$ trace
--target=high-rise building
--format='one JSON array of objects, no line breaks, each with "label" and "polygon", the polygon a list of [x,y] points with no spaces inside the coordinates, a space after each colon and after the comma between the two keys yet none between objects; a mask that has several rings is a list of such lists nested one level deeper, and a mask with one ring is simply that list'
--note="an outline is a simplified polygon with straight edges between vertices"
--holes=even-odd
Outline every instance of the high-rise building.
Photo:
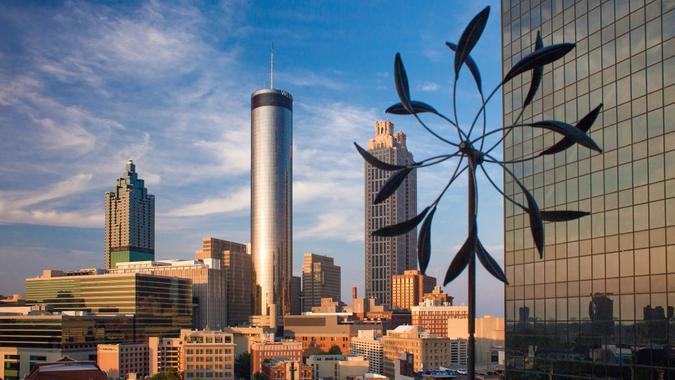
[{"label": "high-rise building", "polygon": [[[251,255],[249,254],[247,245],[230,241],[208,237],[203,238],[203,245],[201,250],[196,251],[195,258],[207,262],[212,262],[214,267],[223,269],[227,280],[227,295],[226,299],[227,311],[227,324],[231,326],[237,325],[248,322],[251,312],[252,301],[251,284],[252,266]],[[212,328],[222,328],[220,327],[208,326]]]},{"label": "high-rise building", "polygon": [[[397,237],[372,237],[372,232],[380,228],[407,220],[415,216],[417,212],[416,196],[416,172],[412,171],[393,195],[379,204],[374,204],[374,200],[380,189],[392,173],[384,171],[365,163],[365,285],[366,291],[365,298],[375,298],[388,309],[392,306],[391,287],[392,275],[401,274],[406,270],[416,268],[416,229]],[[375,135],[368,143],[368,151],[380,160],[392,164],[403,165],[413,162],[413,157],[406,147],[406,135],[401,131],[394,133],[393,123],[387,120],[375,122]]]},{"label": "high-rise building", "polygon": [[395,378],[395,362],[399,360],[401,354],[408,353],[412,354],[413,360],[413,372],[438,369],[442,367],[449,367],[450,363],[450,339],[446,337],[438,337],[427,332],[416,326],[400,326],[395,329],[388,331],[386,335],[382,337],[384,353],[384,370],[383,374],[391,378]]},{"label": "high-rise building", "polygon": [[448,328],[448,320],[453,319],[462,320],[468,332],[468,306],[454,306],[450,303],[446,302],[442,302],[432,299],[427,299],[422,303],[411,308],[412,320],[412,325],[418,326],[431,333],[438,336],[447,336]]},{"label": "high-rise building", "polygon": [[251,241],[254,276],[253,281],[254,315],[276,318],[291,312],[291,303],[290,296],[292,269],[292,100],[291,94],[285,91],[271,88],[258,90],[251,95]]},{"label": "high-rise building", "polygon": [[218,267],[213,267],[213,263],[207,259],[206,263],[199,260],[171,260],[119,263],[110,273],[145,273],[157,275],[189,279],[192,284],[193,307],[192,318],[192,329],[222,329],[228,325],[228,312],[231,304],[227,296],[229,288],[224,268]]},{"label": "high-rise building", "polygon": [[304,303],[303,299],[304,297],[302,291],[302,278],[299,276],[292,276],[291,279],[291,314],[296,315],[301,314],[303,310],[303,303]]},{"label": "high-rise building", "polygon": [[332,257],[324,256],[312,253],[305,253],[302,274],[302,286],[304,311],[311,311],[312,307],[321,306],[321,298],[330,298],[334,301],[341,301],[341,270],[340,266],[335,265]]},{"label": "high-rise building", "polygon": [[121,315],[134,317],[136,339],[143,339],[149,336],[177,335],[181,328],[191,327],[192,307],[192,285],[189,279],[162,276],[143,273],[120,273],[110,274],[100,273],[100,270],[84,270],[69,272],[54,270],[44,270],[41,276],[26,279],[26,304],[38,306],[46,310],[60,312],[82,311],[98,315]]},{"label": "high-rise building", "polygon": [[155,206],[154,196],[147,193],[143,180],[138,177],[133,161],[129,160],[126,166],[126,172],[124,177],[118,178],[114,191],[105,193],[105,228],[104,263],[106,268],[113,268],[117,262],[141,261],[154,260],[155,236],[154,228]]},{"label": "high-rise building", "polygon": [[424,275],[419,270],[407,270],[402,274],[396,274],[392,276],[392,309],[405,309],[409,310],[423,301],[425,293],[431,293],[436,285],[436,278]]},{"label": "high-rise building", "polygon": [[[672,349],[675,338],[675,320],[668,311],[675,306],[675,39],[675,4],[671,1],[646,0],[632,1],[536,1],[502,0],[502,72],[508,71],[519,59],[532,51],[538,30],[545,45],[576,41],[576,48],[561,59],[544,67],[543,80],[531,107],[527,107],[519,124],[552,119],[576,122],[602,102],[603,108],[589,133],[605,151],[600,155],[580,146],[522,163],[511,164],[510,168],[532,192],[541,209],[564,209],[590,211],[591,215],[569,222],[545,223],[545,255],[540,259],[532,241],[527,214],[507,201],[504,205],[505,246],[505,272],[510,282],[505,288],[506,344],[506,369],[508,378],[540,376],[562,378],[675,378]],[[503,140],[504,160],[519,160],[551,146],[561,138],[553,132],[518,127]],[[524,74],[503,85],[503,125],[513,124],[521,111],[522,100],[529,87],[530,74]],[[519,186],[505,173],[504,186],[507,195],[523,200]],[[656,308],[664,310],[655,320],[649,310]]]}]

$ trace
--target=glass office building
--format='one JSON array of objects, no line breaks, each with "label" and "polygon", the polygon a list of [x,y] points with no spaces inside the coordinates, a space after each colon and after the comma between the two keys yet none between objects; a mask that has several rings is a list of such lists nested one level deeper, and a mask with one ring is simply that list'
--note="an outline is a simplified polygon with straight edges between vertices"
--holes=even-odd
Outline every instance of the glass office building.
[{"label": "glass office building", "polygon": [[136,336],[142,338],[149,336],[177,336],[182,328],[190,328],[192,321],[192,285],[190,280],[181,278],[138,273],[108,274],[78,274],[53,271],[46,271],[42,276],[26,279],[26,304],[31,305],[39,305],[49,311],[83,311],[98,315],[124,315],[134,317]]},{"label": "glass office building", "polygon": [[[562,153],[511,166],[513,170],[533,192],[542,209],[586,210],[593,213],[576,221],[546,224],[545,258],[540,259],[532,242],[527,214],[510,203],[505,202],[505,267],[510,283],[505,289],[507,378],[675,378],[675,354],[672,348],[675,337],[675,70],[675,1],[655,0],[575,1],[567,0],[501,0],[503,72],[532,50],[538,30],[545,44],[577,41],[576,49],[545,69],[543,81],[536,98],[523,114],[524,121],[555,119],[573,123],[601,103],[605,104],[590,134],[604,149],[603,155],[575,146]],[[560,137],[551,132],[518,127],[504,141],[504,160],[524,158],[554,144]],[[509,125],[516,119],[531,81],[527,73],[506,84],[503,90],[504,125]],[[523,197],[513,180],[505,175],[505,192],[524,203]]]}]

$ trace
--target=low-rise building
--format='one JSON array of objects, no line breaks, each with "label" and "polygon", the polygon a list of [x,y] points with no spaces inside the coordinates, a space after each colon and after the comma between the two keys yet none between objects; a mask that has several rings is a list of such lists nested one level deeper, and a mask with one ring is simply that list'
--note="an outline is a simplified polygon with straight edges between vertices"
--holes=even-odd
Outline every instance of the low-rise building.
[{"label": "low-rise building", "polygon": [[[25,378],[25,380],[59,380],[63,379],[74,380],[108,380],[106,374],[99,368],[95,362],[91,361],[76,361],[69,358],[63,358],[57,361],[46,363],[41,363],[34,366],[29,374]],[[5,379],[10,380],[10,378]]]},{"label": "low-rise building", "polygon": [[283,341],[271,341],[253,342],[251,345],[251,377],[258,372],[262,372],[262,363],[268,360],[277,359],[282,359],[294,362],[302,362],[303,356],[303,347],[302,343],[289,340]]},{"label": "low-rise building", "polygon": [[353,337],[351,341],[351,350],[352,354],[364,356],[363,357],[369,361],[369,372],[373,373],[382,374],[383,372],[383,364],[384,358],[383,343],[376,330],[358,330],[358,337]]},{"label": "low-rise building", "polygon": [[[476,351],[476,366],[480,368],[499,369],[503,364],[504,338],[505,340],[504,329],[505,331],[504,318],[491,316],[476,317],[475,327]],[[452,319],[447,320],[447,336],[451,338],[466,341],[468,338],[468,330],[467,321]]]},{"label": "low-rise building", "polygon": [[437,369],[441,367],[448,367],[450,364],[450,340],[446,337],[439,337],[429,333],[417,326],[400,326],[395,329],[388,331],[386,336],[383,336],[384,356],[384,375],[393,378],[395,373],[395,362],[400,359],[402,353],[409,353],[413,355],[413,363],[414,373],[425,369]]},{"label": "low-rise building", "polygon": [[369,329],[376,329],[381,330],[381,325],[379,321],[370,321],[356,320],[352,319],[350,313],[320,313],[316,314],[310,313],[297,316],[284,316],[284,334],[285,338],[294,340],[302,343],[306,356],[317,353],[329,351],[333,346],[337,346],[343,354],[351,353],[351,339],[358,335],[358,330]]},{"label": "low-rise building", "polygon": [[250,347],[253,342],[257,342],[264,341],[266,336],[274,333],[271,329],[264,327],[242,326],[238,326],[234,327],[228,327],[222,330],[224,331],[233,334],[235,346],[235,358],[244,353],[250,353]]},{"label": "low-rise building", "polygon": [[159,339],[154,337],[149,339],[150,365],[151,374],[165,372],[171,368],[183,373],[185,379],[205,378],[227,380],[234,379],[234,339],[231,333],[219,331],[202,331],[183,329],[180,333],[180,338],[167,338]]},{"label": "low-rise building", "polygon": [[312,367],[313,376],[313,380],[324,380],[328,379],[337,380],[346,380],[353,377],[362,376],[369,372],[369,363],[362,355],[312,355],[306,360],[306,364]]},{"label": "low-rise building", "polygon": [[412,325],[417,326],[432,334],[442,337],[448,336],[448,319],[460,320],[458,323],[468,323],[468,306],[454,306],[450,303],[446,302],[442,302],[432,299],[428,299],[419,305],[411,308],[412,318]]},{"label": "low-rise building", "polygon": [[262,363],[261,373],[265,375],[268,380],[313,380],[313,372],[311,366],[303,364],[302,361],[297,361],[277,358],[275,359],[268,359]]},{"label": "low-rise building", "polygon": [[96,361],[96,344],[119,342],[132,342],[136,340],[133,318],[122,316],[111,316],[93,315],[82,312],[50,313],[39,312],[33,312],[29,314],[13,314],[3,313],[0,317],[0,379],[24,379],[35,365],[42,363],[55,362],[66,356],[78,361]]},{"label": "low-rise building", "polygon": [[149,375],[149,366],[148,343],[119,343],[117,344],[99,344],[97,347],[97,364],[100,369],[106,373],[109,379],[126,379],[130,376],[134,376],[141,379]]}]

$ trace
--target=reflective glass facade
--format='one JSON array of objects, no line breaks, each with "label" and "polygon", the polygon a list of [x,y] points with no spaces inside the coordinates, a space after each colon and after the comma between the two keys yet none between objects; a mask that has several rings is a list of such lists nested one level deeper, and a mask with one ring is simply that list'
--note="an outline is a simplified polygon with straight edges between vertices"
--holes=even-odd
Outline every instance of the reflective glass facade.
[{"label": "reflective glass facade", "polygon": [[82,275],[26,279],[26,303],[42,305],[48,310],[57,311],[86,311],[94,314],[107,315],[124,315],[135,316],[136,334],[141,337],[152,336],[178,335],[181,328],[190,328],[192,320],[192,285],[190,280],[173,277],[156,276],[147,274],[130,274]]},{"label": "reflective glass facade", "polygon": [[290,293],[292,270],[292,97],[289,92],[273,89],[262,89],[253,93],[251,100],[251,250],[254,273],[253,283],[254,315],[268,316],[274,314],[279,316],[291,313]]},{"label": "reflective glass facade", "polygon": [[[573,222],[547,223],[544,259],[540,259],[533,245],[526,213],[509,203],[505,203],[505,268],[511,285],[505,286],[507,378],[675,378],[675,355],[672,350],[675,330],[675,110],[675,2],[663,0],[572,1],[568,0],[503,0],[501,12],[503,72],[532,50],[538,29],[546,44],[577,41],[576,49],[545,69],[544,79],[533,104],[524,111],[524,121],[555,119],[573,123],[602,102],[603,109],[590,134],[604,148],[604,154],[595,154],[582,147],[572,147],[565,152],[510,166],[532,192],[542,209],[587,210],[593,214]],[[518,127],[504,141],[504,160],[523,158],[552,145],[560,138],[553,133]],[[531,80],[527,73],[505,85],[503,93],[504,125],[509,125],[517,116]],[[524,203],[523,196],[513,181],[505,175],[505,192]]]}]

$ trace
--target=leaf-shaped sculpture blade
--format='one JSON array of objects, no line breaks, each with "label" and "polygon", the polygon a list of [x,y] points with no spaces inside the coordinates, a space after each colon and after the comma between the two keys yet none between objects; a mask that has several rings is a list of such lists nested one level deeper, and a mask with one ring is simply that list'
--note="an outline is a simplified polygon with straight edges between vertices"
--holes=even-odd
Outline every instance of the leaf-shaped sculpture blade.
[{"label": "leaf-shaped sculpture blade", "polygon": [[504,283],[508,285],[508,280],[502,269],[493,257],[487,251],[478,239],[476,246],[476,252],[479,259],[484,268],[493,276]]},{"label": "leaf-shaped sculpture blade", "polygon": [[562,44],[551,45],[535,51],[526,56],[514,65],[504,78],[503,83],[507,82],[516,76],[524,72],[549,63],[553,62],[562,57],[574,48],[576,44],[568,43],[560,43]]},{"label": "leaf-shaped sculpture blade", "polygon": [[399,170],[405,168],[405,166],[389,164],[378,159],[361,147],[355,142],[353,142],[358,152],[363,158],[367,162],[371,165],[378,169],[389,171],[394,171]]},{"label": "leaf-shaped sculpture blade", "polygon": [[468,264],[472,254],[474,254],[476,246],[476,234],[471,232],[469,236],[454,258],[447,270],[444,280],[444,286],[445,286],[459,276]]},{"label": "leaf-shaped sculpture blade", "polygon": [[[536,94],[542,79],[543,75],[543,65],[540,65],[532,69],[532,73],[531,78],[530,87],[524,102],[522,106],[523,109],[530,104]],[[543,47],[543,43],[539,30],[537,34],[534,51],[541,50]]]},{"label": "leaf-shaped sculpture blade", "polygon": [[568,221],[577,219],[591,214],[591,213],[582,211],[558,210],[553,210],[549,211],[540,211],[543,221],[557,222]]},{"label": "leaf-shaped sculpture blade", "polygon": [[[437,113],[437,111],[431,106],[423,102],[417,101],[410,101],[410,107],[414,113]],[[389,107],[385,112],[388,113],[402,115],[406,115],[411,114],[400,102]]]},{"label": "leaf-shaped sculpture blade", "polygon": [[531,233],[537,249],[541,258],[543,258],[544,246],[544,232],[543,219],[535,199],[531,194],[525,187],[521,185],[521,188],[526,198],[528,206],[528,210]]},{"label": "leaf-shaped sculpture blade", "polygon": [[385,237],[396,236],[406,233],[410,231],[418,225],[424,218],[429,210],[430,207],[426,207],[423,211],[414,217],[408,220],[396,224],[383,227],[373,232],[372,235],[375,236]]},{"label": "leaf-shaped sculpture blade", "polygon": [[[471,56],[467,55],[464,62],[469,69],[475,81],[479,91],[482,95],[482,82],[480,72],[477,65]],[[450,42],[446,42],[446,44],[449,48],[455,52],[457,52],[457,45]]]},{"label": "leaf-shaped sculpture blade", "polygon": [[400,100],[404,108],[408,109],[409,113],[414,113],[410,109],[410,99],[411,101],[407,75],[401,58],[400,53],[397,53],[395,59],[394,76],[396,89]]},{"label": "leaf-shaped sculpture blade", "polygon": [[431,246],[430,242],[431,238],[431,227],[433,219],[436,209],[435,205],[431,210],[426,218],[423,223],[419,234],[418,241],[417,251],[418,255],[418,261],[422,274],[426,274],[426,270],[428,266],[430,259]]},{"label": "leaf-shaped sculpture blade", "polygon": [[[582,118],[577,124],[576,128],[586,133],[594,123],[603,105],[602,103]],[[540,155],[548,155],[557,153],[565,150],[573,145],[575,143],[570,139],[565,137],[557,143],[551,147],[542,152]]]},{"label": "leaf-shaped sculpture blade", "polygon": [[374,204],[379,204],[385,200],[395,192],[402,183],[413,168],[406,167],[396,172],[387,180],[378,193],[374,201]]},{"label": "leaf-shaped sculpture blade", "polygon": [[530,124],[532,127],[548,129],[554,131],[563,135],[574,143],[578,143],[588,148],[596,151],[602,154],[602,149],[598,146],[592,138],[580,129],[566,123],[554,120],[544,120]]},{"label": "leaf-shaped sculpture blade", "polygon": [[490,8],[488,5],[472,19],[463,32],[457,45],[454,64],[455,74],[455,78],[457,78],[462,65],[479,39],[486,25],[488,19]]}]

